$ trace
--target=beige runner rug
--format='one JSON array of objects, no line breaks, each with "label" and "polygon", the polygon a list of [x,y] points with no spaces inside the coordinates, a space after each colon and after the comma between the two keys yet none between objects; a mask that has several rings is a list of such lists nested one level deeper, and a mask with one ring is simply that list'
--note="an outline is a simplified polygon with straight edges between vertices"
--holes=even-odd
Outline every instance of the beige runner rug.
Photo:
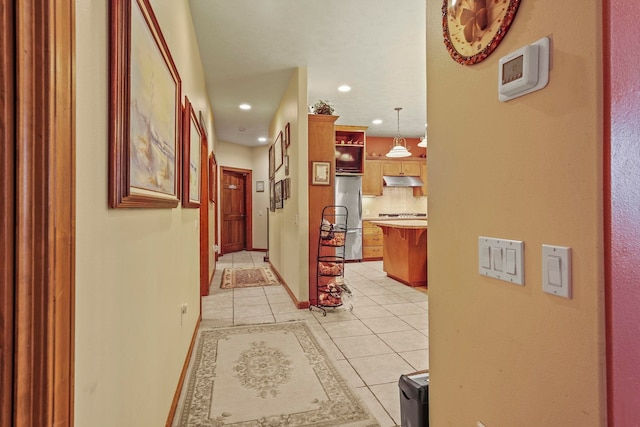
[{"label": "beige runner rug", "polygon": [[259,426],[269,427],[336,426],[362,427],[379,426],[375,418],[352,390],[338,371],[306,322],[286,322],[288,323],[242,326],[200,330],[185,388],[184,404],[179,416],[178,426],[240,427]]},{"label": "beige runner rug", "polygon": [[224,289],[235,288],[278,285],[279,282],[276,276],[273,272],[270,267],[249,268],[238,268],[224,269],[223,271],[220,288]]}]

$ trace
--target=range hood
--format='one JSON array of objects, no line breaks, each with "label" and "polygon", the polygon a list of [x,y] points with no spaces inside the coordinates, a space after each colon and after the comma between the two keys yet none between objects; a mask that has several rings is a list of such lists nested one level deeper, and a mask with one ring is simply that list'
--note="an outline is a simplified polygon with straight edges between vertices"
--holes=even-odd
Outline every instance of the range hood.
[{"label": "range hood", "polygon": [[419,177],[413,176],[383,176],[383,181],[385,186],[390,187],[422,187],[423,183]]}]

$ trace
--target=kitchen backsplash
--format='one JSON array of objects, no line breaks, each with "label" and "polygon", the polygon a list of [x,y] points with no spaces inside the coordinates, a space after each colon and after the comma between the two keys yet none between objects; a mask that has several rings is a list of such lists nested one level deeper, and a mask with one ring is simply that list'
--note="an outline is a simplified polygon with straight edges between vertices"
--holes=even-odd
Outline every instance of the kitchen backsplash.
[{"label": "kitchen backsplash", "polygon": [[417,197],[413,197],[413,189],[404,187],[383,187],[383,196],[371,197],[366,196],[362,198],[363,217],[370,217],[376,216],[380,213],[426,213],[428,207],[427,196]]}]

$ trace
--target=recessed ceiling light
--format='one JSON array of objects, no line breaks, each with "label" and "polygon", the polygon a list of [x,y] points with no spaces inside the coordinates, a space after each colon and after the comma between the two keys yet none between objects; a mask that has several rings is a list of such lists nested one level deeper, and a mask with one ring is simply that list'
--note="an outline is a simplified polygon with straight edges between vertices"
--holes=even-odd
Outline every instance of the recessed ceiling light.
[{"label": "recessed ceiling light", "polygon": [[374,124],[381,124],[382,122],[382,120],[380,119],[375,119],[371,122]]},{"label": "recessed ceiling light", "polygon": [[267,138],[265,137],[259,137],[258,140],[260,142],[266,142],[267,140]]},{"label": "recessed ceiling light", "polygon": [[341,92],[349,92],[351,89],[351,87],[347,85],[342,85],[337,89]]},{"label": "recessed ceiling light", "polygon": [[251,109],[251,105],[249,104],[244,103],[239,105],[239,108],[243,110],[249,110]]}]

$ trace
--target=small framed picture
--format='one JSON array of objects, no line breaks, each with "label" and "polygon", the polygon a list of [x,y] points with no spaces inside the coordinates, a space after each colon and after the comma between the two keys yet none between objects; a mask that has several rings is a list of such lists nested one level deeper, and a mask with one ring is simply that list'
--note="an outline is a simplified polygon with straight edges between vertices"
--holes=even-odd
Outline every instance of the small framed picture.
[{"label": "small framed picture", "polygon": [[318,162],[314,161],[312,164],[312,185],[330,185],[331,162]]},{"label": "small framed picture", "polygon": [[283,209],[284,204],[283,201],[283,181],[281,180],[275,183],[275,201],[276,209]]},{"label": "small framed picture", "polygon": [[276,209],[275,192],[275,182],[272,178],[270,181],[270,211],[275,213]]},{"label": "small framed picture", "polygon": [[289,147],[291,143],[290,130],[290,123],[288,122],[285,127],[285,132],[284,136],[285,146],[287,148]]},{"label": "small framed picture", "polygon": [[256,192],[264,192],[265,190],[264,185],[264,181],[257,181],[256,184]]},{"label": "small framed picture", "polygon": [[285,172],[285,176],[288,176],[289,174],[289,156],[288,154],[284,156],[284,162]]}]

